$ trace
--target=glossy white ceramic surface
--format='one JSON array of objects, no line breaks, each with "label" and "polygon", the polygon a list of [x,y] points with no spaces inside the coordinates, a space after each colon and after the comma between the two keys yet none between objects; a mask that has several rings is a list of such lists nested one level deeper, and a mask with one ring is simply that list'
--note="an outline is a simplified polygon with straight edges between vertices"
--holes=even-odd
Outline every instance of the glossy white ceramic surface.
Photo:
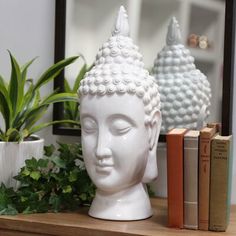
[{"label": "glossy white ceramic surface", "polygon": [[179,25],[176,19],[172,18],[169,25],[166,40],[166,45],[158,54],[155,60],[153,69],[154,75],[159,86],[159,90],[161,98],[162,108],[161,108],[163,120],[161,129],[161,133],[165,134],[171,129],[177,127],[181,128],[198,129],[203,127],[210,113],[211,86],[206,77],[200,70],[196,69],[194,62],[194,58],[190,55],[190,51],[181,43],[181,37]]},{"label": "glossy white ceramic surface", "polygon": [[158,87],[155,81],[144,68],[141,55],[129,36],[129,29],[126,11],[121,6],[112,35],[103,45],[100,49],[97,55],[95,65],[85,76],[81,83],[79,90],[80,98],[80,113],[82,132],[82,142],[83,154],[86,168],[93,182],[97,188],[96,195],[89,211],[90,215],[97,218],[112,220],[135,220],[144,219],[152,215],[151,207],[148,195],[146,191],[145,183],[149,182],[157,177],[156,149],[161,125],[160,100],[158,91]]}]

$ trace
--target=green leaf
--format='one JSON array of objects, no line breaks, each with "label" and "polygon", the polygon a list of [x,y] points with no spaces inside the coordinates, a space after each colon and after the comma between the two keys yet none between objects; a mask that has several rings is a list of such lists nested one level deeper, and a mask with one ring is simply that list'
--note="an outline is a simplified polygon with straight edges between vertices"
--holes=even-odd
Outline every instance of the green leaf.
[{"label": "green leaf", "polygon": [[146,184],[148,192],[148,194],[150,197],[154,197],[155,196],[155,192],[154,192],[149,184]]},{"label": "green leaf", "polygon": [[20,200],[21,202],[25,202],[29,199],[27,197],[23,196],[21,196]]},{"label": "green leaf", "polygon": [[52,156],[52,155],[56,148],[55,147],[52,143],[50,146],[44,146],[44,154],[48,157]]},{"label": "green leaf", "polygon": [[29,134],[29,133],[27,129],[23,129],[20,133],[20,139],[23,140],[30,135]]},{"label": "green leaf", "polygon": [[16,112],[19,103],[22,99],[23,97],[24,87],[22,83],[21,82],[21,77],[20,68],[16,60],[8,50],[10,56],[11,64],[11,76],[9,86],[9,94],[12,106],[13,114],[14,117]]},{"label": "green leaf", "polygon": [[29,135],[33,134],[39,131],[44,128],[45,128],[54,124],[59,124],[68,123],[73,124],[79,126],[79,125],[78,121],[66,120],[61,120],[59,121],[54,121],[46,123],[41,124],[33,127],[29,130]]},{"label": "green leaf", "polygon": [[21,213],[24,214],[31,214],[35,212],[31,210],[30,206],[29,206]]},{"label": "green leaf", "polygon": [[69,182],[73,182],[77,180],[78,176],[78,171],[74,170],[72,171],[70,171],[69,176]]},{"label": "green leaf", "polygon": [[2,183],[0,187],[0,211],[2,211],[2,213],[0,213],[1,214],[3,214],[8,209],[9,205],[13,204],[12,203],[12,198],[16,197],[15,196],[15,193],[13,189],[12,188],[8,188]]},{"label": "green leaf", "polygon": [[65,186],[63,188],[63,193],[71,193],[72,191],[72,187],[69,185]]},{"label": "green leaf", "polygon": [[51,204],[54,211],[57,212],[58,212],[60,207],[60,201],[61,203],[60,198],[60,197],[56,195],[51,195],[53,196],[50,196],[49,200],[49,204]]},{"label": "green leaf", "polygon": [[9,200],[5,189],[5,185],[4,187],[2,186],[1,185],[0,194],[0,209],[5,208],[6,207]]},{"label": "green leaf", "polygon": [[28,159],[25,161],[26,165],[26,167],[34,169],[37,169],[38,165],[37,160],[34,158],[30,159]]},{"label": "green leaf", "polygon": [[67,80],[65,78],[64,81],[64,91],[68,93],[72,93],[72,90]]},{"label": "green leaf", "polygon": [[35,58],[34,58],[28,62],[24,65],[22,66],[21,71],[21,78],[24,84],[25,84],[27,77],[26,78],[27,74],[27,71],[29,67],[37,58],[36,56]]},{"label": "green leaf", "polygon": [[6,133],[6,141],[11,141],[20,140],[20,134],[18,130],[14,128],[9,128]]},{"label": "green leaf", "polygon": [[30,177],[35,180],[38,181],[41,176],[41,173],[38,171],[33,171],[30,173]]},{"label": "green leaf", "polygon": [[25,166],[21,172],[22,175],[25,176],[29,176],[31,172],[30,172]]},{"label": "green leaf", "polygon": [[13,205],[8,205],[7,208],[4,209],[0,211],[0,215],[14,215],[18,214],[18,212],[15,207],[11,206]]},{"label": "green leaf", "polygon": [[65,67],[70,64],[74,62],[78,57],[72,57],[65,59],[61,61],[60,61],[52,66],[46,71],[43,74],[39,79],[34,87],[34,90],[36,90],[40,88],[43,85],[47,83],[51,80],[55,78],[64,68]]},{"label": "green leaf", "polygon": [[66,162],[62,159],[59,157],[57,156],[52,158],[52,162],[56,164],[56,166],[60,167],[61,168],[66,168]]},{"label": "green leaf", "polygon": [[80,83],[80,82],[83,78],[85,74],[88,70],[87,66],[88,65],[84,64],[76,78],[73,88],[72,92],[75,92],[75,94],[78,90]]},{"label": "green leaf", "polygon": [[78,97],[76,93],[57,93],[59,94],[54,94],[48,97],[44,100],[43,100],[41,104],[43,105],[46,104],[50,104],[60,102],[70,101],[73,102],[78,102]]},{"label": "green leaf", "polygon": [[[26,113],[23,122],[22,120],[22,125],[24,125],[24,128],[28,130],[30,130],[34,124],[41,119],[46,112],[48,108],[49,105],[43,105],[45,106],[40,106],[39,108],[39,106],[34,110],[27,114]],[[29,135],[31,134],[30,132]]]},{"label": "green leaf", "polygon": [[79,195],[80,199],[84,201],[87,200],[87,195],[84,193],[83,193]]},{"label": "green leaf", "polygon": [[21,111],[23,107],[24,106],[25,106],[24,100],[24,96],[23,98],[22,95],[24,95],[24,88],[26,83],[27,77],[27,71],[30,65],[34,62],[37,57],[35,57],[24,65],[23,66],[20,70],[21,72],[21,82],[22,90],[22,94],[21,97],[18,98],[19,100],[18,106],[17,113]]},{"label": "green leaf", "polygon": [[38,167],[42,168],[46,168],[48,166],[49,160],[47,159],[39,159],[38,162]]},{"label": "green leaf", "polygon": [[77,102],[64,102],[64,115],[65,119],[69,119],[77,121],[80,119],[78,119],[79,115],[79,103]]},{"label": "green leaf", "polygon": [[86,73],[87,72],[91,70],[94,65],[91,65],[89,68],[85,62],[84,64],[80,71],[75,80],[74,86],[72,92],[76,93],[77,92],[79,88],[80,82],[84,77],[84,76]]},{"label": "green leaf", "polygon": [[5,122],[5,126],[6,130],[10,128],[11,124],[12,112],[12,108],[10,99],[6,86],[4,82],[4,80],[0,75],[0,112],[1,112]]},{"label": "green leaf", "polygon": [[20,129],[24,123],[25,121],[25,116],[30,109],[32,109],[32,107],[37,106],[40,99],[39,92],[40,91],[33,92],[33,84],[31,84],[23,99],[23,102],[21,102],[25,105],[23,105],[21,111],[19,111],[12,122],[13,127],[15,127],[18,129]]}]

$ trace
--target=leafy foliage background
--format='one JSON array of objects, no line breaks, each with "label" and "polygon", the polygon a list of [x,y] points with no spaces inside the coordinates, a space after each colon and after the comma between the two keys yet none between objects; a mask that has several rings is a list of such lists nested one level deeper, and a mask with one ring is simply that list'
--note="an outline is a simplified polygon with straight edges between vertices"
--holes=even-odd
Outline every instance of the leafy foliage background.
[{"label": "leafy foliage background", "polygon": [[25,165],[15,179],[19,181],[20,187],[16,191],[11,188],[7,188],[2,184],[0,187],[0,215],[10,215],[20,213],[31,213],[54,212],[70,210],[75,210],[82,206],[90,204],[95,194],[95,187],[91,181],[85,169],[82,157],[82,150],[80,144],[62,144],[60,143],[57,151],[53,145],[45,147],[45,158],[37,160],[34,158],[26,160]]}]

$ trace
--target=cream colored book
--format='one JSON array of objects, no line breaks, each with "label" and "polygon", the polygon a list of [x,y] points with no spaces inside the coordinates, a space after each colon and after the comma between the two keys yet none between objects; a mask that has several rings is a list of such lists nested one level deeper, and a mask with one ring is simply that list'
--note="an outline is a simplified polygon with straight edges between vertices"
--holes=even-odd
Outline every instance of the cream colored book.
[{"label": "cream colored book", "polygon": [[198,164],[199,136],[200,132],[198,131],[190,130],[185,134],[184,139],[184,228],[191,229],[198,229]]}]

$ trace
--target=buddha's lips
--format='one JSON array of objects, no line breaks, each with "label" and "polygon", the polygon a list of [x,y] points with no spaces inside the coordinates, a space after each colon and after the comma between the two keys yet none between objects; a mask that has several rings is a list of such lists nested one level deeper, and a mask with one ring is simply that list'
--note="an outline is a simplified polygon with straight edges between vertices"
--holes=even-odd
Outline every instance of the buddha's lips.
[{"label": "buddha's lips", "polygon": [[96,166],[101,167],[110,167],[114,166],[113,162],[105,160],[106,159],[102,159],[95,162],[95,164]]}]

